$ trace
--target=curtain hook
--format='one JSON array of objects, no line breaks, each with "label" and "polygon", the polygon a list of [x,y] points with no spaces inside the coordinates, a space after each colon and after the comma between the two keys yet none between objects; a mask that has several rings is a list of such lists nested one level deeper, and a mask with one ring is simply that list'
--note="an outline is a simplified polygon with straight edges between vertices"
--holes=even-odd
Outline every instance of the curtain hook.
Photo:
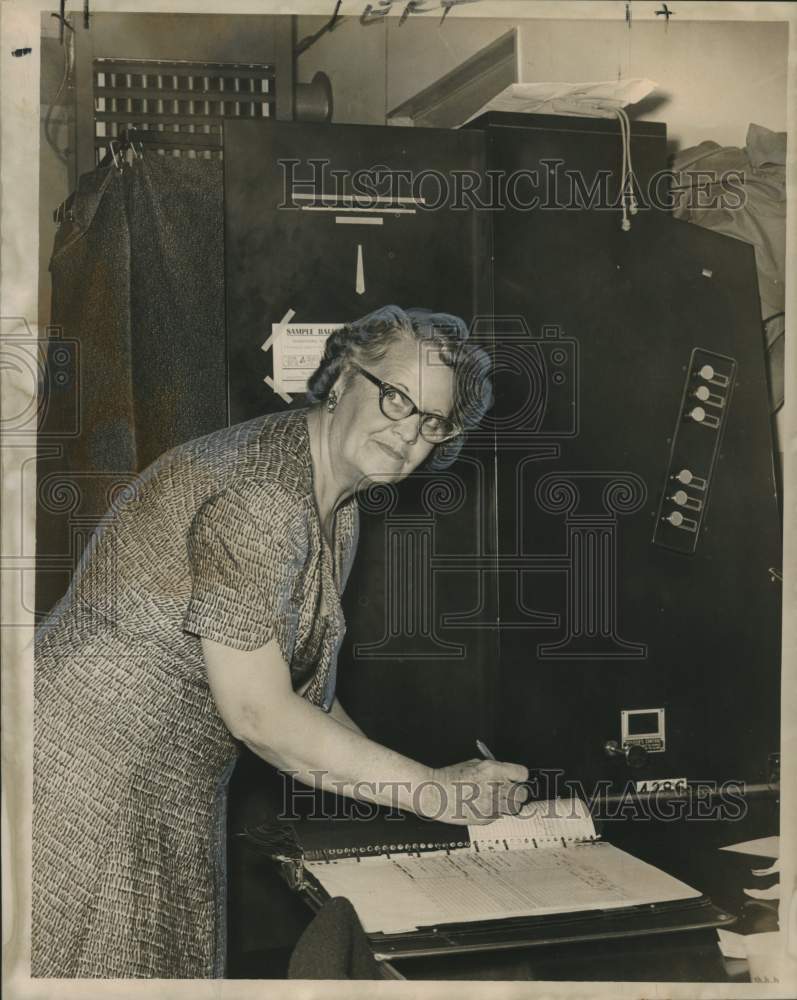
[{"label": "curtain hook", "polygon": [[114,148],[115,142],[118,146],[118,140],[111,140],[109,143],[109,147],[113,160],[115,166],[120,173],[122,172],[121,159],[121,153],[117,157],[117,152]]}]

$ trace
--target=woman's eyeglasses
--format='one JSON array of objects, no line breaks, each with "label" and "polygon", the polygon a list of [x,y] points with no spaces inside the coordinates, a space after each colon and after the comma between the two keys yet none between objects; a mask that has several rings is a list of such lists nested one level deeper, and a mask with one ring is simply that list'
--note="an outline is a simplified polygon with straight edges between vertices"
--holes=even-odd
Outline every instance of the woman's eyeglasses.
[{"label": "woman's eyeglasses", "polygon": [[381,380],[355,363],[351,363],[353,368],[379,388],[379,405],[384,416],[393,421],[398,421],[417,413],[421,416],[419,429],[422,437],[429,443],[439,444],[451,439],[461,433],[461,428],[452,420],[437,414],[420,411],[410,398],[394,386]]}]

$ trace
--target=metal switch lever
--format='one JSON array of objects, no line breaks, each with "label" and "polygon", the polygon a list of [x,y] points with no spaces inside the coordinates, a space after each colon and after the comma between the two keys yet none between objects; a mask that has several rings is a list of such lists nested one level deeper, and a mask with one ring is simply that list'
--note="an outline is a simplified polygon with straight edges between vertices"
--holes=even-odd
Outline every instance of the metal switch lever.
[{"label": "metal switch lever", "polygon": [[707,486],[707,480],[694,475],[689,468],[684,468],[672,477],[685,485],[689,485],[695,489],[705,491]]},{"label": "metal switch lever", "polygon": [[618,757],[624,757],[629,767],[638,768],[643,766],[647,763],[648,755],[647,751],[641,746],[634,744],[625,744],[621,747],[616,740],[609,740],[604,745],[604,750],[607,756],[615,758]]},{"label": "metal switch lever", "polygon": [[670,497],[674,502],[681,507],[685,507],[695,511],[700,511],[703,505],[702,501],[690,496],[683,490],[678,490]]},{"label": "metal switch lever", "polygon": [[687,411],[684,419],[691,420],[700,425],[714,429],[718,428],[720,424],[719,418],[713,415],[707,413],[703,406],[694,406],[691,410]]}]

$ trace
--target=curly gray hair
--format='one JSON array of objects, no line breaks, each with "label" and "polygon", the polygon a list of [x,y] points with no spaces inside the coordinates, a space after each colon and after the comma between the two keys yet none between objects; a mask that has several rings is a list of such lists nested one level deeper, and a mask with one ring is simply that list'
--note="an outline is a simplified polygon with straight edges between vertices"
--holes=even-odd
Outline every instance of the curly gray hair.
[{"label": "curly gray hair", "polygon": [[380,361],[398,337],[411,337],[418,341],[429,341],[439,349],[441,360],[454,370],[455,390],[453,418],[463,429],[463,434],[436,446],[424,464],[424,468],[434,471],[444,470],[456,460],[464,443],[466,430],[475,428],[492,405],[493,399],[489,356],[480,348],[467,342],[469,331],[462,318],[419,308],[402,309],[394,305],[387,305],[332,332],[326,342],[323,358],[307,384],[307,398],[312,404],[326,399],[336,380],[343,373],[346,387],[355,376],[355,371],[346,369],[349,360],[366,364]]}]

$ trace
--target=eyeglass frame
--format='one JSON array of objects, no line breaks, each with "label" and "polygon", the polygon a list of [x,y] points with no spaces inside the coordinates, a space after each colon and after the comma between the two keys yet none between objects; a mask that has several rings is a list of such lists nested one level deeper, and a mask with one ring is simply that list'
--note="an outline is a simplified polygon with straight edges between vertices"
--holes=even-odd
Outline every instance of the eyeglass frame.
[{"label": "eyeglass frame", "polygon": [[[427,443],[435,445],[440,445],[452,440],[463,433],[463,428],[447,417],[443,417],[439,414],[420,410],[411,398],[403,391],[391,383],[383,381],[354,362],[350,361],[351,367],[357,371],[379,388],[379,402],[380,412],[388,419],[395,422],[416,414],[420,415],[419,432]],[[451,422],[455,429],[454,432],[439,441],[430,441],[423,433],[424,421],[429,417],[433,417]],[[388,390],[394,391],[409,402],[412,408],[404,417],[392,417],[384,411],[383,404],[384,398]]]}]

